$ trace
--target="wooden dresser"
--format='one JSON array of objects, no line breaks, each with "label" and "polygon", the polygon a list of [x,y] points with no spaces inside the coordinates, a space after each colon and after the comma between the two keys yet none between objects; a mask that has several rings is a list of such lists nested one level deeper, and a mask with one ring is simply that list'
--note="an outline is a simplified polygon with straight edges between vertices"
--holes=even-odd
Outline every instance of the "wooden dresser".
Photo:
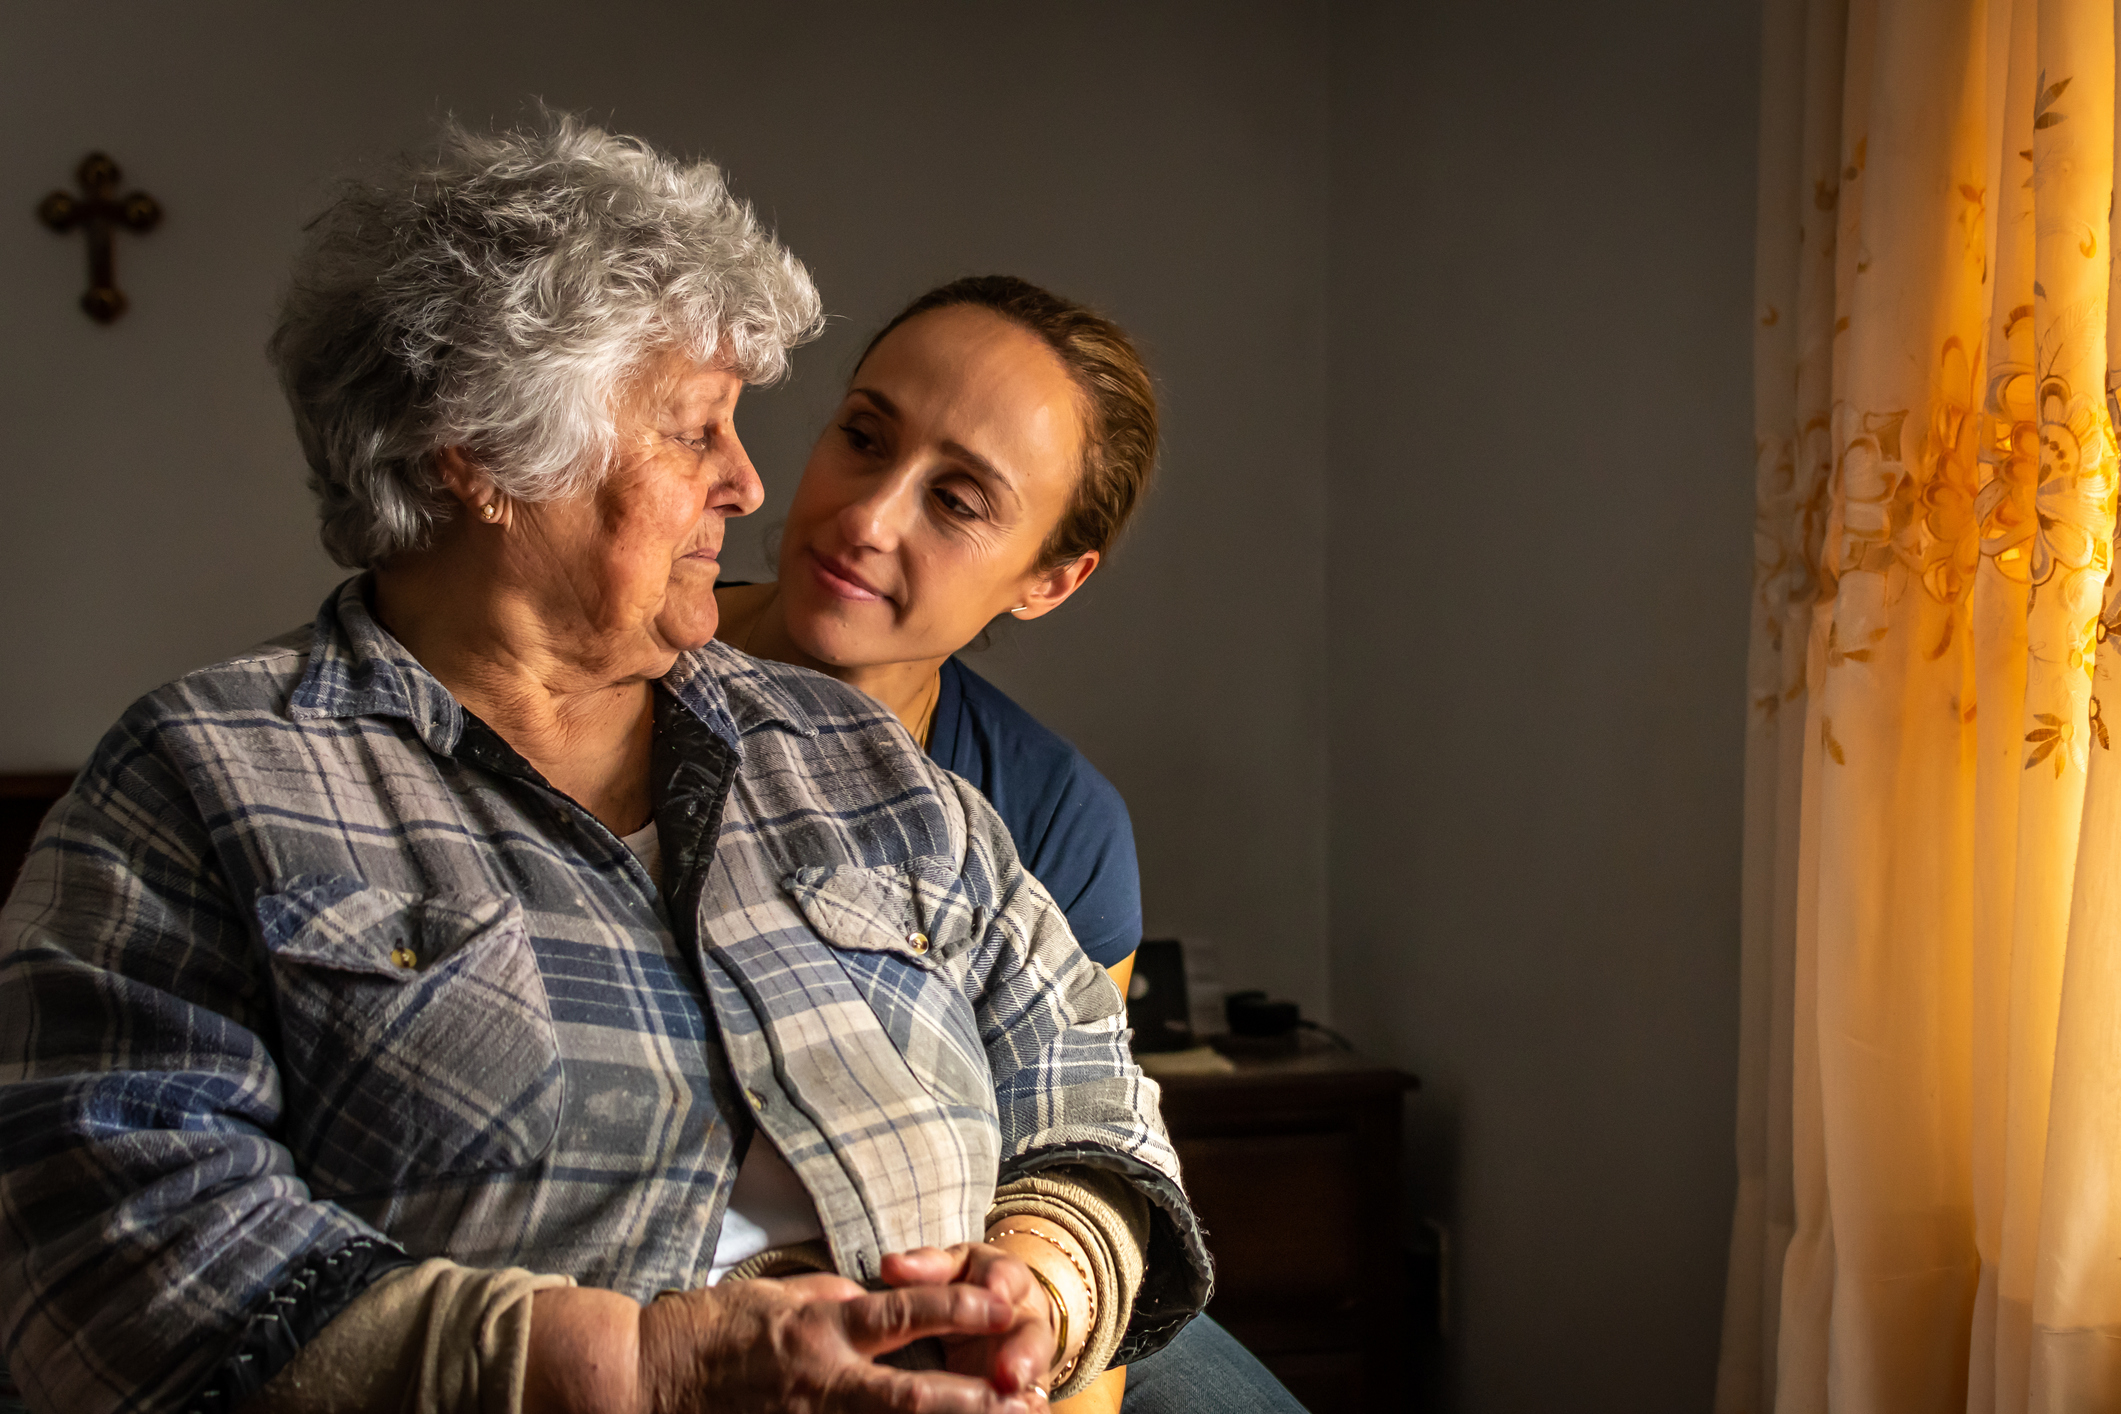
[{"label": "wooden dresser", "polygon": [[1414,1077],[1306,1037],[1305,1048],[1281,1055],[1238,1054],[1232,1073],[1157,1075],[1164,1092],[1163,1110],[1217,1265],[1217,1289],[1209,1312],[1270,1367],[1312,1414],[1405,1409],[1408,1401],[1406,1263],[1399,1222],[1402,1096],[1418,1084]]}]

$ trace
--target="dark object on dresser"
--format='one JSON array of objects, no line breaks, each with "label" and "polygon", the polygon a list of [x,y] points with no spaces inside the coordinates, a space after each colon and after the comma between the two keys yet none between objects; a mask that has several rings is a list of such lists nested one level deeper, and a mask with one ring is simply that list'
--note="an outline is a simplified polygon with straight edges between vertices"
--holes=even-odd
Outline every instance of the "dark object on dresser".
[{"label": "dark object on dresser", "polygon": [[1272,1370],[1312,1414],[1406,1409],[1411,1385],[1406,1358],[1411,1336],[1398,1218],[1402,1099],[1418,1080],[1343,1049],[1312,1042],[1277,1056],[1235,1054],[1233,1073],[1160,1075],[1163,1114],[1183,1163],[1186,1187],[1205,1225],[1216,1264],[1216,1292],[1209,1311]]},{"label": "dark object on dresser", "polygon": [[1129,1025],[1134,1030],[1133,1049],[1145,1053],[1176,1051],[1192,1045],[1187,980],[1182,944],[1178,939],[1145,939],[1135,953],[1135,965],[1126,1001]]},{"label": "dark object on dresser", "polygon": [[1301,1023],[1300,1007],[1292,1001],[1270,999],[1265,991],[1250,990],[1230,993],[1225,1000],[1225,1012],[1230,1034],[1236,1037],[1267,1039],[1293,1036]]},{"label": "dark object on dresser", "polygon": [[59,797],[65,793],[75,776],[72,772],[0,775],[0,901],[11,892],[21,865],[44,817]]}]

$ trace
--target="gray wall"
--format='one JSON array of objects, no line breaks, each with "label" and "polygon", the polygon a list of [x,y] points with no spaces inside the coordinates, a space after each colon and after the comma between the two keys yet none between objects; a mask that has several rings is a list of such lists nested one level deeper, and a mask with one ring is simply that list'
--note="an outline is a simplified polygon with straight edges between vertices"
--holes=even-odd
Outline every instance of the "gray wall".
[{"label": "gray wall", "polygon": [[83,252],[27,219],[0,221],[0,423],[12,431],[0,526],[0,597],[45,612],[0,615],[0,654],[16,690],[0,695],[0,770],[76,765],[128,701],[159,682],[309,617],[338,573],[317,550],[295,445],[260,350],[293,237],[330,179],[362,156],[413,139],[434,114],[514,117],[527,94],[596,114],[672,149],[715,157],[812,267],[836,321],[785,387],[751,397],[738,420],[773,497],[740,545],[760,544],[867,334],[922,289],[959,274],[1009,269],[1106,308],[1140,336],[1168,392],[1170,458],[1143,525],[1076,603],[975,661],[1081,746],[1126,794],[1139,830],[1149,930],[1214,939],[1231,978],[1326,1007],[1323,376],[1325,35],[1312,7],[1251,5],[1242,24],[1209,24],[1224,8],[648,4],[11,5],[0,19],[0,191],[22,211],[101,145],[170,212],[161,231],[121,242],[118,271],[134,307],[114,328],[93,327],[76,309]]},{"label": "gray wall", "polygon": [[1500,0],[1484,5],[1341,5],[1333,29],[1332,501],[1328,553],[1332,709],[1331,883],[1335,1017],[1367,1049],[1396,1058],[1428,1083],[1413,1111],[1416,1207],[1452,1219],[1462,1410],[1703,1411],[1710,1405],[1731,1195],[1744,632],[1751,559],[1750,300],[1758,8],[1677,0],[1573,6]]},{"label": "gray wall", "polygon": [[21,211],[103,145],[170,210],[164,229],[119,251],[134,312],[106,331],[76,312],[82,252],[25,219],[0,222],[0,422],[11,435],[0,477],[0,771],[75,764],[131,697],[307,616],[338,573],[316,549],[296,452],[260,350],[292,238],[329,177],[447,111],[508,118],[530,93],[724,164],[815,271],[837,321],[783,389],[750,395],[739,421],[773,497],[740,546],[761,544],[862,337],[904,298],[957,273],[1008,268],[1103,305],[1142,337],[1165,387],[1169,441],[1162,483],[1136,535],[1068,610],[1004,639],[976,663],[1082,746],[1128,797],[1141,840],[1150,929],[1215,940],[1227,980],[1290,994],[1428,1082],[1412,1106],[1410,1207],[1452,1224],[1457,1327],[1443,1377],[1460,1409],[1702,1409],[1709,1399],[1731,1164],[1739,763],[1750,496],[1747,355],[1756,4],[1431,4],[708,5],[111,3],[89,11],[53,2],[0,12],[0,188]]}]

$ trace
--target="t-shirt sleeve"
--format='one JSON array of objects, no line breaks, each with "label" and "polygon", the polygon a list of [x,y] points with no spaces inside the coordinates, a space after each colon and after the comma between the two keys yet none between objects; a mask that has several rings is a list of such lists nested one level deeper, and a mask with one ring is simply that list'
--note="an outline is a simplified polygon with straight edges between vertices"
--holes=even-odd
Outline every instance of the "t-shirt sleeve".
[{"label": "t-shirt sleeve", "polygon": [[1101,966],[1111,967],[1135,952],[1142,936],[1142,908],[1136,847],[1128,812],[1119,792],[1080,757],[1063,780],[1056,782],[1058,797],[1044,833],[1024,855],[1025,864],[1059,904],[1084,952]]},{"label": "t-shirt sleeve", "polygon": [[934,759],[985,795],[1008,828],[1023,863],[1061,909],[1081,948],[1101,966],[1110,967],[1131,955],[1141,941],[1142,913],[1139,870],[1130,818],[1121,795],[1076,748],[1044,726],[1001,691],[953,658],[945,663],[929,746]]}]

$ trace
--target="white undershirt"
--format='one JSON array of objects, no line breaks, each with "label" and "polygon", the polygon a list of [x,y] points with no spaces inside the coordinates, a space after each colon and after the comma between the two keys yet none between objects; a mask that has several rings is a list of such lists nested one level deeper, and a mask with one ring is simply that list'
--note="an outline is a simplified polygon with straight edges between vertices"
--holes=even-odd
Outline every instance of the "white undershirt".
[{"label": "white undershirt", "polygon": [[722,1224],[708,1278],[708,1285],[718,1284],[732,1267],[766,1250],[822,1238],[823,1231],[816,1207],[802,1181],[762,1129],[755,1132],[741,1165]]},{"label": "white undershirt", "polygon": [[652,818],[649,823],[640,830],[620,838],[622,842],[634,855],[660,889],[662,885],[662,862],[658,829]]},{"label": "white undershirt", "polygon": [[[815,1205],[802,1181],[762,1128],[755,1132],[739,1169],[710,1266],[708,1285],[719,1283],[731,1268],[765,1250],[822,1238],[823,1230]],[[621,839],[661,888],[661,851],[655,822]]]}]

